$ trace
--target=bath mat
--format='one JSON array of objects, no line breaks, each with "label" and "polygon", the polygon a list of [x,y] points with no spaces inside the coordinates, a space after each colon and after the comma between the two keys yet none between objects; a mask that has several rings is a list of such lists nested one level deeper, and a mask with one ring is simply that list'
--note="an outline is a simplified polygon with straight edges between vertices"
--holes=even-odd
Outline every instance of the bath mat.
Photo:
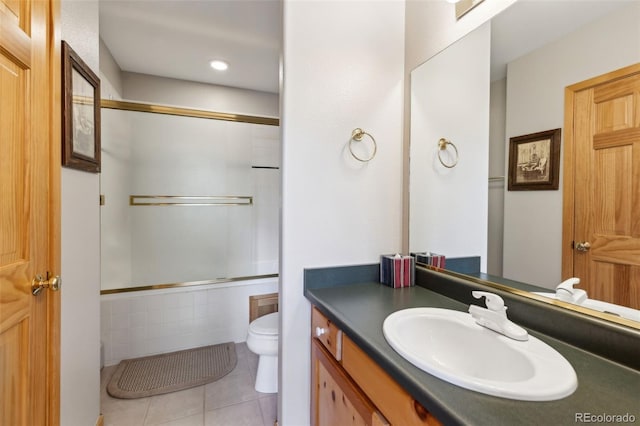
[{"label": "bath mat", "polygon": [[215,345],[121,361],[108,384],[107,391],[112,397],[127,399],[140,398],[172,392],[197,386],[212,382],[226,375],[235,368],[237,361],[234,343],[230,342]]}]

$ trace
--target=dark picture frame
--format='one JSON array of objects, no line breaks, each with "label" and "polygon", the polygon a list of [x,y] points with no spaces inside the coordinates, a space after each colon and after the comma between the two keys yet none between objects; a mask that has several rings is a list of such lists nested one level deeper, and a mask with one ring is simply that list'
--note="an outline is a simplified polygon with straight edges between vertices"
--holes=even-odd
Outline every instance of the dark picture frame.
[{"label": "dark picture frame", "polygon": [[100,80],[71,47],[66,42],[62,40],[62,94],[63,98],[62,113],[62,166],[99,174],[101,165],[100,122]]},{"label": "dark picture frame", "polygon": [[559,186],[560,151],[561,135],[561,129],[554,129],[510,138],[509,149],[508,190],[513,191],[522,190],[526,191],[537,190],[557,190]]}]

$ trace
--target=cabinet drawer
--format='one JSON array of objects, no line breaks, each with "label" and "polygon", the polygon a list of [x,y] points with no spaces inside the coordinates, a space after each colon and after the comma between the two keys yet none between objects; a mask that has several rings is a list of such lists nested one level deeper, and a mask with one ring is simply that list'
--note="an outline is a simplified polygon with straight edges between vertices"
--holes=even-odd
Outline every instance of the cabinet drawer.
[{"label": "cabinet drawer", "polygon": [[404,426],[423,425],[443,425],[417,401],[412,398],[408,393],[375,362],[370,358],[346,336],[342,338],[342,366],[359,387],[365,390],[367,395],[391,424]]},{"label": "cabinet drawer", "polygon": [[336,360],[340,361],[342,358],[342,331],[340,330],[315,307],[313,307],[312,314],[312,336],[318,339],[323,345],[333,356]]}]

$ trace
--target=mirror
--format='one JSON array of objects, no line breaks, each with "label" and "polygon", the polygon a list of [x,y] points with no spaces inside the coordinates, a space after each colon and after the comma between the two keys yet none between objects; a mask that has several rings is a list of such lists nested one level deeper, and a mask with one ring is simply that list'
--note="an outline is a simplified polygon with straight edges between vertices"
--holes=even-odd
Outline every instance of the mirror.
[{"label": "mirror", "polygon": [[[415,69],[411,75],[411,115],[409,248],[411,252],[433,251],[450,257],[481,256],[480,277],[495,282],[517,286],[520,282],[529,295],[536,291],[553,294],[561,279],[562,197],[562,177],[558,191],[506,191],[508,138],[564,127],[564,87],[640,61],[640,5],[636,2],[606,1],[540,2],[517,2],[482,26]],[[449,147],[442,152],[437,141],[443,137],[455,144],[459,159],[455,167],[447,168],[440,163],[438,154],[448,159],[457,153]]]}]

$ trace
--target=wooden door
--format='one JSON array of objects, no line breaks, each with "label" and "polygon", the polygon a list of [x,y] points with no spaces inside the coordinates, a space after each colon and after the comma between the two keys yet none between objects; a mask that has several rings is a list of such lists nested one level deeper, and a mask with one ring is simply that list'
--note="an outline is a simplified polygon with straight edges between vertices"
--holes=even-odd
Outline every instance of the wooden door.
[{"label": "wooden door", "polygon": [[581,278],[581,285],[591,298],[640,309],[640,63],[572,86],[567,88],[565,100],[565,137],[563,239],[563,279],[573,276]]},{"label": "wooden door", "polygon": [[59,48],[55,36],[58,0],[0,0],[0,425],[57,425],[59,421],[59,294],[46,289],[37,296],[32,295],[32,279],[38,274],[59,274],[59,219],[60,109],[57,105],[60,100]]}]

